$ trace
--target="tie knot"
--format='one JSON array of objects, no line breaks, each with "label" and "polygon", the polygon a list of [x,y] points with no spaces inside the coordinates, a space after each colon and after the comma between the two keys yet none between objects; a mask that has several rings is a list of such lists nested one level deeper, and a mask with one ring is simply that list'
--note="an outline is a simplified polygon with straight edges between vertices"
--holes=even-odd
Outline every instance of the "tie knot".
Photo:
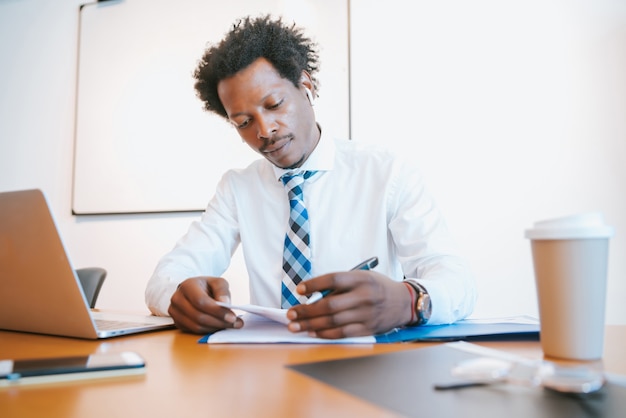
[{"label": "tie knot", "polygon": [[306,180],[310,178],[318,172],[316,171],[303,171],[299,172],[289,172],[285,174],[280,178],[287,190],[291,191],[296,187],[301,185]]}]

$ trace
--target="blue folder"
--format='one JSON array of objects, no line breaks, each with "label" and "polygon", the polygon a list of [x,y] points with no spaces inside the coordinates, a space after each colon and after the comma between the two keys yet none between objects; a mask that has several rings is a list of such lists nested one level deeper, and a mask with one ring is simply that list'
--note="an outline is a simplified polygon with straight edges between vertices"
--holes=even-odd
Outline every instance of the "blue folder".
[{"label": "blue folder", "polygon": [[398,328],[384,334],[380,334],[375,336],[377,343],[387,343],[417,341],[445,341],[468,340],[489,340],[512,339],[525,339],[534,340],[539,338],[539,325],[538,321],[518,322],[494,322],[488,323],[469,320],[464,320],[448,325],[444,325],[409,327]]}]

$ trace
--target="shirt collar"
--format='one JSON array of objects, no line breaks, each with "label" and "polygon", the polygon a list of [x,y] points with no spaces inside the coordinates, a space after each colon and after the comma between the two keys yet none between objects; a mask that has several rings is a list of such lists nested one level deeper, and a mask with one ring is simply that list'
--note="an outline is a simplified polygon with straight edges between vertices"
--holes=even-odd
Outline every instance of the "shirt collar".
[{"label": "shirt collar", "polygon": [[314,171],[330,171],[334,168],[335,152],[335,144],[331,137],[325,137],[322,131],[317,145],[302,166],[296,169],[283,169],[272,165],[276,179],[279,180],[285,174],[289,172],[296,172],[313,170]]}]

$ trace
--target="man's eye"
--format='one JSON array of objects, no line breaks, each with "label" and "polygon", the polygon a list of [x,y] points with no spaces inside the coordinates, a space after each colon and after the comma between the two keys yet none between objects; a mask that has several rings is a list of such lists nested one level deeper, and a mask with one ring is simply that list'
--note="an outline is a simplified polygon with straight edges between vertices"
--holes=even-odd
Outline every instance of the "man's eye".
[{"label": "man's eye", "polygon": [[281,100],[276,103],[268,106],[269,109],[275,109],[281,106],[283,102],[283,100]]},{"label": "man's eye", "polygon": [[237,129],[242,129],[248,126],[250,122],[250,119],[247,119],[241,123],[237,124],[236,125]]}]

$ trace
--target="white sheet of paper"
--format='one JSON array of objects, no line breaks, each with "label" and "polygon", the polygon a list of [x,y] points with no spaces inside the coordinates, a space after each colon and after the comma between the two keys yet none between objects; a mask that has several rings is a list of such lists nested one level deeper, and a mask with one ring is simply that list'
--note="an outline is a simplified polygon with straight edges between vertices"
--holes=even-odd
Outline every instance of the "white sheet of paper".
[{"label": "white sheet of paper", "polygon": [[290,322],[286,315],[287,313],[287,309],[272,308],[255,305],[248,304],[242,305],[235,305],[217,301],[217,304],[223,307],[236,310],[240,310],[262,316],[269,319],[286,325]]},{"label": "white sheet of paper", "polygon": [[312,344],[375,344],[377,340],[372,336],[358,337],[338,339],[326,339],[314,337],[310,337],[306,332],[294,333],[290,332],[287,327],[273,320],[255,314],[247,313],[243,315],[244,327],[240,329],[225,329],[211,334],[206,342],[210,344],[223,344],[228,343],[232,344],[245,343],[289,343]]}]

